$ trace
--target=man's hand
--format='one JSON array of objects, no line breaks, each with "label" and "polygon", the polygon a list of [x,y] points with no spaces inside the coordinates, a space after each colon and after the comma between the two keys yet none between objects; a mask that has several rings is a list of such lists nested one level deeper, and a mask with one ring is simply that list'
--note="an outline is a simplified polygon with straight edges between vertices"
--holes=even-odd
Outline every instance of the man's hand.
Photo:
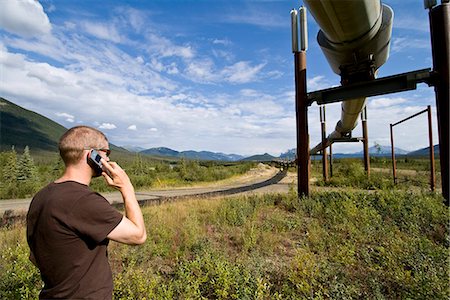
[{"label": "man's hand", "polygon": [[101,173],[107,182],[107,184],[118,189],[122,195],[125,207],[125,215],[120,223],[108,234],[108,238],[115,241],[127,244],[143,244],[146,239],[146,231],[142,213],[141,211],[135,195],[133,186],[126,172],[115,162],[107,162],[103,157],[101,161],[103,165],[109,173],[109,175],[105,172]]},{"label": "man's hand", "polygon": [[101,162],[108,172],[103,172],[102,175],[105,179],[107,183],[107,184],[120,190],[120,191],[124,191],[124,189],[132,189],[134,193],[134,190],[132,184],[128,176],[124,170],[115,162],[108,162],[103,158],[102,157]]}]

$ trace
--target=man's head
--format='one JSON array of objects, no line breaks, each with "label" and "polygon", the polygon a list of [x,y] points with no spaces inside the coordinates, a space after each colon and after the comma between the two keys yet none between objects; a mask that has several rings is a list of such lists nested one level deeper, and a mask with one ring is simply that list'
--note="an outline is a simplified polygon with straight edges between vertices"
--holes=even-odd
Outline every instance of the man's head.
[{"label": "man's head", "polygon": [[86,126],[77,126],[70,129],[65,133],[61,136],[59,143],[59,149],[60,155],[64,162],[66,166],[71,165],[77,164],[84,156],[87,150],[94,149],[109,149],[108,141],[105,135],[100,131],[94,128]]}]

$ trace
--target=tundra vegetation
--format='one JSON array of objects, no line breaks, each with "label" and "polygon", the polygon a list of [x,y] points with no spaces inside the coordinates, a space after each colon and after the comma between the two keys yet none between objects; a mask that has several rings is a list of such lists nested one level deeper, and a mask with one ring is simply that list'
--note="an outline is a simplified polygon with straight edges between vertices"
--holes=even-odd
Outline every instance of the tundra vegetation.
[{"label": "tundra vegetation", "polygon": [[[373,182],[369,187],[362,182],[363,166],[343,159],[336,165],[335,180],[341,180],[344,188],[318,180],[310,198],[298,198],[293,185],[287,194],[259,194],[209,199],[191,199],[142,208],[149,238],[143,246],[132,247],[110,242],[109,255],[114,277],[114,299],[446,299],[450,298],[449,281],[449,210],[443,203],[441,194],[429,192],[418,180],[405,181],[396,186],[384,181],[389,175],[371,175]],[[28,260],[28,248],[26,244],[24,223],[20,221],[0,228],[0,299],[36,299],[42,283],[38,271]],[[422,177],[421,172],[411,176]]]}]

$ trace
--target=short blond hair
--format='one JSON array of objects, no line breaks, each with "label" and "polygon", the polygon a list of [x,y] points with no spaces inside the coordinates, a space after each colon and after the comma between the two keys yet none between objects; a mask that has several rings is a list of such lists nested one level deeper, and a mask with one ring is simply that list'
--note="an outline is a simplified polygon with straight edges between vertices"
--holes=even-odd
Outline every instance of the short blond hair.
[{"label": "short blond hair", "polygon": [[94,128],[87,126],[77,126],[70,129],[64,133],[61,137],[59,141],[59,149],[60,155],[64,162],[66,166],[68,165],[75,164],[82,158],[84,150],[100,148],[103,148],[105,142],[108,143],[108,140],[104,134],[100,131]]}]

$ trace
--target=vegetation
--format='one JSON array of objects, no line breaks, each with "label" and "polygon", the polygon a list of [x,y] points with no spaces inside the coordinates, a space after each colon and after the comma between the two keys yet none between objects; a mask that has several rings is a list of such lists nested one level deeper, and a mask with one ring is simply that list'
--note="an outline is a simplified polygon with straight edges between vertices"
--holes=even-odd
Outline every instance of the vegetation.
[{"label": "vegetation", "polygon": [[[138,154],[113,153],[111,159],[118,162],[127,172],[136,189],[141,190],[158,187],[183,186],[201,182],[210,182],[224,179],[245,173],[256,165],[252,162],[229,163],[187,160],[183,159],[171,162],[152,158]],[[33,154],[34,158],[26,146],[24,152],[19,155],[13,147],[10,151],[0,152],[0,199],[6,199],[30,197],[45,185],[59,177],[64,169],[64,165],[57,153],[42,152]],[[91,183],[92,189],[101,192],[112,190],[105,184],[103,178],[95,178]]]},{"label": "vegetation", "polygon": [[[114,276],[114,299],[334,299],[448,299],[450,295],[448,283],[449,273],[449,212],[439,196],[431,194],[415,194],[405,191],[380,191],[375,193],[357,192],[322,192],[298,201],[296,193],[227,198],[208,200],[192,200],[144,208],[144,214],[149,238],[145,245],[134,248],[111,242],[109,254]],[[10,228],[1,228],[0,299],[35,299],[41,285],[37,269],[28,261],[24,224],[17,223]]]},{"label": "vegetation", "polygon": [[[371,172],[369,178],[360,159],[336,159],[333,163],[333,175],[326,183],[323,179],[321,161],[315,161],[312,165],[313,175],[317,180],[316,185],[320,186],[343,187],[349,187],[357,189],[371,190],[394,189],[402,189],[409,190],[414,188],[420,190],[429,188],[430,180],[430,163],[428,159],[420,158],[407,158],[397,160],[397,184],[394,186],[392,171],[392,160],[382,157],[371,158]],[[437,160],[435,168],[436,172],[436,187],[441,187],[439,159]]]}]

